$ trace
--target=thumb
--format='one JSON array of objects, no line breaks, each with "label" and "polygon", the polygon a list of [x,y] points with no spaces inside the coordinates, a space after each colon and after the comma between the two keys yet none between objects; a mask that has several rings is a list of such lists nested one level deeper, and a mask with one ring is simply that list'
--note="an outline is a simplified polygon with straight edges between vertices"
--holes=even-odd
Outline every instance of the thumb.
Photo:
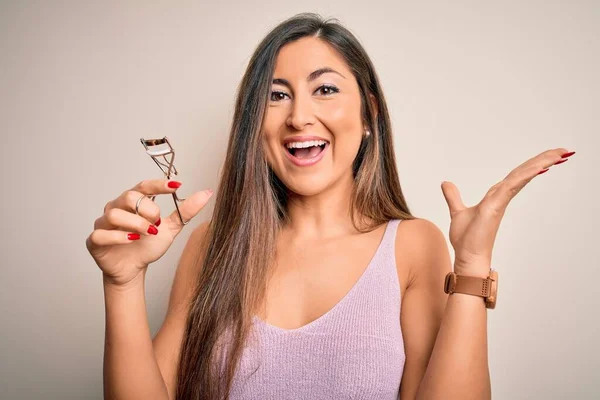
[{"label": "thumb", "polygon": [[457,187],[451,182],[443,181],[441,185],[442,192],[449,207],[450,215],[452,217],[458,212],[459,212],[466,208],[463,202],[459,191]]},{"label": "thumb", "polygon": [[[207,190],[199,191],[188,197],[182,202],[178,203],[178,207],[184,222],[188,222],[200,212],[208,202],[213,194],[212,190],[208,189]],[[170,228],[179,232],[184,226],[181,222],[177,209],[176,209],[167,217]]]}]

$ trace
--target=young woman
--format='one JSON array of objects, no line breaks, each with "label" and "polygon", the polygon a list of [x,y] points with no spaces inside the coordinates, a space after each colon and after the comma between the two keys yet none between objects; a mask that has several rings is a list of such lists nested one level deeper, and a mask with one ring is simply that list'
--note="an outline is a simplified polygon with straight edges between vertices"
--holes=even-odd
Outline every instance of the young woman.
[{"label": "young woman", "polygon": [[[212,218],[193,230],[180,259],[172,289],[167,316],[158,334],[151,339],[144,303],[144,281],[147,267],[165,253],[183,227],[176,211],[161,221],[159,207],[144,196],[173,193],[181,183],[162,180],[144,180],[107,204],[85,244],[103,273],[106,308],[106,336],[104,369],[105,397],[124,399],[391,399],[490,399],[490,382],[487,357],[486,303],[482,297],[463,293],[445,294],[444,283],[452,265],[443,233],[432,223],[411,215],[398,181],[388,109],[375,70],[364,49],[349,31],[334,21],[325,21],[312,14],[300,14],[276,26],[257,47],[239,87],[226,158]],[[508,202],[532,179],[574,153],[562,148],[546,151],[518,167],[492,188],[478,205],[466,208],[455,185],[445,181],[441,187],[451,214],[450,241],[455,250],[454,272],[462,276],[488,279],[495,236]],[[209,190],[196,193],[179,206],[184,218],[190,220],[205,206],[213,192]]]}]

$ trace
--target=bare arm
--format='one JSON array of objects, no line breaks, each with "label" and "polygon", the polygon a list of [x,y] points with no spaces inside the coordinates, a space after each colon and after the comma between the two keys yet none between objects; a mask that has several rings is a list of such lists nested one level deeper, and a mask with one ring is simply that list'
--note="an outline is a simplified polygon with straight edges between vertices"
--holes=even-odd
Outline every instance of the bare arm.
[{"label": "bare arm", "polygon": [[193,269],[200,242],[203,238],[207,223],[203,223],[192,232],[180,259],[173,285],[168,312],[164,322],[154,339],[151,336],[147,317],[145,299],[145,272],[139,276],[126,287],[116,287],[104,282],[106,320],[104,367],[104,399],[173,399],[179,350],[184,331],[187,308],[182,306],[183,302],[190,294],[195,278]]},{"label": "bare arm", "polygon": [[116,287],[105,281],[104,286],[106,318],[104,364],[104,399],[139,399],[143,398],[162,399],[168,399],[167,388],[159,370],[154,354],[147,317],[144,290],[145,271],[141,273],[128,287]]},{"label": "bare arm", "polygon": [[488,364],[487,331],[487,311],[483,298],[464,294],[457,293],[449,296],[442,322],[424,378],[419,388],[417,399],[436,399],[440,398],[465,400],[472,399],[491,399],[491,387]]},{"label": "bare arm", "polygon": [[401,400],[426,399],[487,399],[491,398],[487,353],[487,315],[483,298],[461,294],[448,295],[443,292],[444,276],[451,271],[451,259],[443,233],[432,223],[426,220],[402,221],[399,227],[396,246],[397,260],[409,260],[410,282],[402,301],[401,319],[406,355],[406,360],[400,395]]}]

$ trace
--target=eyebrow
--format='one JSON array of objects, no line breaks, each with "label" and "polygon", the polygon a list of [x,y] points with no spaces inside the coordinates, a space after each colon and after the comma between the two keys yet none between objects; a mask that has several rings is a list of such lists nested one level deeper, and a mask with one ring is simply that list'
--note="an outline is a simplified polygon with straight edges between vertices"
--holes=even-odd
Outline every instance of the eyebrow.
[{"label": "eyebrow", "polygon": [[[339,75],[343,78],[346,79],[342,74],[333,69],[329,67],[324,67],[316,70],[309,74],[307,78],[307,82],[310,82],[316,79],[322,75],[326,73],[334,73]],[[273,80],[273,84],[279,84],[283,85],[287,87],[291,90],[291,84],[286,79],[278,78]]]}]

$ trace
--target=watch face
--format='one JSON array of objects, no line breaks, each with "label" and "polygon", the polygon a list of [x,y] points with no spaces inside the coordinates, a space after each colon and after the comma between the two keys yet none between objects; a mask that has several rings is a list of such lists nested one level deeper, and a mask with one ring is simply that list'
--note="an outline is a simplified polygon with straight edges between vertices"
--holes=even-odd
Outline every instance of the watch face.
[{"label": "watch face", "polygon": [[498,275],[497,271],[491,269],[489,279],[491,280],[490,291],[489,297],[486,300],[486,307],[490,309],[494,309],[496,305],[497,298],[498,282]]}]

